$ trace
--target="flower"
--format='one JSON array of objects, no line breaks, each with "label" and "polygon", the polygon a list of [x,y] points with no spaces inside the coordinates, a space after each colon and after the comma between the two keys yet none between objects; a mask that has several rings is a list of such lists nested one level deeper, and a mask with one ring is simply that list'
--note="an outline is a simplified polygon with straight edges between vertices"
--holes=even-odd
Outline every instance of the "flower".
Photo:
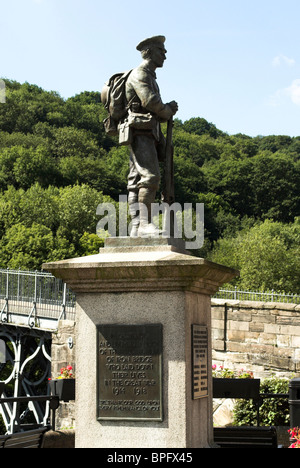
[{"label": "flower", "polygon": [[289,435],[290,433],[291,439],[291,445],[287,448],[300,448],[300,429],[299,427],[295,427],[293,428],[288,430]]},{"label": "flower", "polygon": [[[73,379],[75,378],[75,374],[73,372],[73,367],[69,365],[65,367],[62,367],[60,371],[60,375],[56,378],[59,379]],[[50,381],[51,381],[51,378],[47,379]]]},{"label": "flower", "polygon": [[254,375],[252,371],[242,369],[238,371],[231,370],[221,365],[220,364],[219,369],[216,368],[218,367],[214,364],[212,365],[213,377],[222,378],[249,378],[253,379]]}]

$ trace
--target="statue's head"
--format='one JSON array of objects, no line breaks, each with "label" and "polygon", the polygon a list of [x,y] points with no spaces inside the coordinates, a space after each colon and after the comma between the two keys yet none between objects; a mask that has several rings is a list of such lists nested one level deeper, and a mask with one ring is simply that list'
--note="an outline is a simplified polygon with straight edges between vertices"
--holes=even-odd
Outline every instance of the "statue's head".
[{"label": "statue's head", "polygon": [[166,38],[163,36],[155,36],[144,40],[140,42],[136,48],[140,51],[144,60],[148,60],[152,61],[154,65],[158,68],[162,67],[166,59],[166,55],[167,51],[164,45]]}]

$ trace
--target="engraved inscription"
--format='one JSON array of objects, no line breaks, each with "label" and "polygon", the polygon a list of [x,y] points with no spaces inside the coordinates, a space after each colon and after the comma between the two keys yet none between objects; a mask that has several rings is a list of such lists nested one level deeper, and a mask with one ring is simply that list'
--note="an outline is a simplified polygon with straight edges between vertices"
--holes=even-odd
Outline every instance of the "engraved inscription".
[{"label": "engraved inscription", "polygon": [[193,368],[193,378],[192,385],[193,395],[193,399],[196,399],[208,396],[208,330],[206,326],[197,325],[193,324],[192,327],[192,346]]},{"label": "engraved inscription", "polygon": [[159,323],[152,325],[104,325],[98,326],[98,419],[129,419],[136,420],[143,419],[162,420],[162,327]]}]

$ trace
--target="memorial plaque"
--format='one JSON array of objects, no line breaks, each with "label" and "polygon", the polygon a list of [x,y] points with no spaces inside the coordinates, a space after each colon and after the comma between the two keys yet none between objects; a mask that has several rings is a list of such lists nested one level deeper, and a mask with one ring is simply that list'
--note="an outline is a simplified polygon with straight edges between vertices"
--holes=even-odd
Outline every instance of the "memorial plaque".
[{"label": "memorial plaque", "polygon": [[151,324],[149,325],[101,325],[97,327],[98,337],[97,414],[98,420],[152,420],[163,421],[162,405],[162,324]]},{"label": "memorial plaque", "polygon": [[192,387],[193,399],[197,399],[208,396],[208,330],[206,326],[204,326],[193,324],[192,327],[192,357],[193,361],[192,374]]}]

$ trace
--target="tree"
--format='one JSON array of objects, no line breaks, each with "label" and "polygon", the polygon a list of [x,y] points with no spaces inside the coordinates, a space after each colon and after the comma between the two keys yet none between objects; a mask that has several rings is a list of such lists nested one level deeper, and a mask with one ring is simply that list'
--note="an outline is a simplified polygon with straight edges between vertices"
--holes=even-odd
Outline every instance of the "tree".
[{"label": "tree", "polygon": [[57,214],[59,221],[59,235],[67,239],[74,244],[77,250],[79,247],[79,241],[85,232],[96,234],[96,227],[99,220],[96,213],[97,207],[100,203],[109,202],[114,203],[110,197],[105,196],[100,192],[86,185],[76,185],[72,187],[61,188],[59,191],[59,205]]},{"label": "tree", "polygon": [[72,127],[63,127],[52,131],[53,138],[52,143],[52,149],[53,155],[57,158],[63,158],[67,157],[76,156],[83,158],[92,156],[94,157],[99,154],[99,148],[96,140],[91,133],[86,130],[76,128]]},{"label": "tree", "polygon": [[259,218],[263,219],[266,218],[285,222],[289,222],[293,221],[294,217],[300,215],[300,165],[295,162],[292,157],[284,153],[279,153],[271,154],[267,152],[259,153],[251,160],[253,164],[250,185],[250,189],[253,198],[252,203],[252,213]]},{"label": "tree", "polygon": [[31,227],[34,222],[39,221],[39,223],[51,229],[55,235],[58,225],[59,189],[55,187],[51,186],[46,189],[42,188],[37,182],[27,190],[17,189],[10,185],[7,190],[0,195],[0,223],[1,227],[0,236],[15,224],[20,223],[26,227]]},{"label": "tree", "polygon": [[41,269],[42,263],[48,259],[54,247],[54,238],[50,229],[37,223],[28,228],[21,224],[17,223],[6,231],[0,242],[0,262],[2,268],[23,269],[30,270]]},{"label": "tree", "polygon": [[80,256],[92,255],[97,254],[99,253],[99,249],[104,246],[104,239],[99,237],[97,234],[85,232],[79,241],[79,250]]},{"label": "tree", "polygon": [[30,188],[34,183],[38,182],[41,186],[46,187],[55,183],[57,176],[57,171],[54,159],[49,154],[46,148],[40,146],[35,149],[31,148],[27,150],[23,148],[18,151],[18,157],[17,157],[13,167],[13,172],[16,185],[25,189]]},{"label": "tree", "polygon": [[185,203],[196,203],[198,199],[198,194],[202,192],[206,192],[206,182],[201,168],[195,163],[190,159],[185,158],[181,155],[175,155],[174,160],[174,168],[175,198],[177,202],[183,205]]},{"label": "tree", "polygon": [[246,215],[251,216],[253,215],[253,194],[251,188],[252,168],[253,164],[251,159],[237,159],[233,158],[223,160],[203,166],[203,170],[208,186],[208,191],[216,194],[222,197],[223,199],[230,207],[231,212],[242,216]]},{"label": "tree", "polygon": [[215,244],[211,257],[213,261],[235,268],[240,269],[240,278],[235,281],[242,288],[256,290],[274,290],[296,293],[300,293],[300,259],[299,255],[300,235],[300,223],[296,222],[287,224],[267,220],[262,223],[258,223],[248,230],[240,231],[236,237],[219,239]]},{"label": "tree", "polygon": [[208,134],[212,137],[215,138],[222,133],[217,129],[215,125],[211,123],[209,123],[203,118],[198,117],[196,118],[192,118],[184,122],[183,127],[184,131],[188,132],[189,133],[199,135]]}]

